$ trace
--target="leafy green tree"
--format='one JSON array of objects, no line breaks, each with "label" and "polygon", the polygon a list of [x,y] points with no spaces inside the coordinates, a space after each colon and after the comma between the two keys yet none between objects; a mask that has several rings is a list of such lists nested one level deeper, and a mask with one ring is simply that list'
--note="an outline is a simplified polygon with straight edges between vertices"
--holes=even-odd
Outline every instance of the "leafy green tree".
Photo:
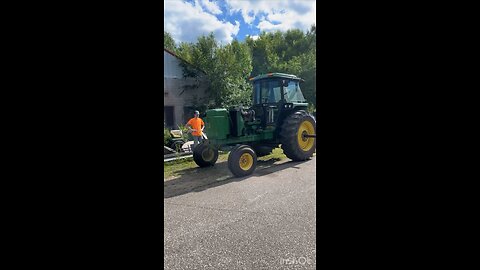
[{"label": "leafy green tree", "polygon": [[301,83],[302,92],[310,104],[316,106],[316,88],[315,84],[316,80],[316,26],[312,25],[309,30],[305,33],[301,30],[295,29],[284,32],[279,31],[271,33],[262,32],[257,40],[247,38],[245,44],[250,48],[252,55],[252,63],[253,67],[251,76],[272,72],[280,72],[294,74],[304,79],[306,81]]},{"label": "leafy green tree", "polygon": [[236,40],[227,45],[221,46],[212,33],[210,35],[199,37],[196,43],[190,45],[182,43],[179,48],[179,55],[190,62],[194,66],[202,70],[206,73],[208,86],[207,91],[210,97],[211,103],[206,105],[209,107],[228,107],[240,104],[240,103],[246,106],[250,105],[251,87],[248,82],[248,77],[251,72],[252,67],[250,50],[247,45]]},{"label": "leafy green tree", "polygon": [[182,42],[177,46],[176,51],[177,55],[179,56],[186,61],[190,63],[192,60],[192,58],[193,44],[191,43]]},{"label": "leafy green tree", "polygon": [[307,32],[295,29],[284,32],[262,32],[256,41],[249,37],[243,43],[236,40],[226,45],[222,45],[217,41],[212,32],[208,35],[199,37],[195,43],[180,43],[177,47],[169,34],[164,31],[165,41],[165,47],[173,50],[181,57],[192,65],[184,65],[184,76],[191,77],[198,76],[192,66],[204,71],[207,76],[207,92],[210,97],[210,103],[201,105],[208,108],[217,107],[228,107],[241,104],[247,106],[251,104],[252,87],[246,78],[270,72],[280,72],[294,74],[305,80],[300,86],[305,97],[312,106],[316,107],[316,26],[312,25]]},{"label": "leafy green tree", "polygon": [[164,31],[164,48],[168,49],[172,51],[175,51],[176,48],[174,39],[172,37],[168,32]]},{"label": "leafy green tree", "polygon": [[216,105],[219,105],[223,107],[228,107],[242,104],[245,106],[251,105],[251,86],[248,82],[248,77],[252,70],[251,55],[247,45],[234,40],[229,44],[218,49],[215,63],[216,63],[212,80],[213,96]]}]

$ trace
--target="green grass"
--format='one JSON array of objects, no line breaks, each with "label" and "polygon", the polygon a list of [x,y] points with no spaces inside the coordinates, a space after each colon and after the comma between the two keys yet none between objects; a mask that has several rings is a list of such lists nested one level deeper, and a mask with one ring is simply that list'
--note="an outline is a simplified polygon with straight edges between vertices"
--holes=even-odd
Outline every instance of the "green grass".
[{"label": "green grass", "polygon": [[[179,175],[175,172],[181,171],[186,169],[198,167],[198,165],[193,161],[193,157],[189,157],[184,159],[176,160],[165,163],[164,164],[164,179],[169,178],[173,176]],[[217,162],[222,162],[227,160],[228,158],[228,153],[220,153]]]},{"label": "green grass", "polygon": [[271,154],[267,155],[268,156],[259,157],[258,160],[266,161],[267,160],[273,159],[277,161],[281,160],[285,158],[286,158],[285,154],[284,154],[282,149],[280,148],[277,148],[273,149]]},{"label": "green grass", "polygon": [[[178,172],[186,169],[198,167],[191,157],[183,159],[177,160],[164,163],[164,179],[173,177],[178,176]],[[258,160],[266,161],[272,159],[276,161],[282,160],[282,159],[286,158],[281,148],[275,148],[269,155],[258,158]],[[229,153],[221,153],[218,158],[217,163],[227,161]]]}]

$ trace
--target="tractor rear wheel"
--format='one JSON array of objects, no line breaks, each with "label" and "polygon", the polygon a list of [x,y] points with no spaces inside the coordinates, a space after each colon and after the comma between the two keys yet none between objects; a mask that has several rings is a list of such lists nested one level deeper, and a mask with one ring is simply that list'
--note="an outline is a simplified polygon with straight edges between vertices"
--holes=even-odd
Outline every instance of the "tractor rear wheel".
[{"label": "tractor rear wheel", "polygon": [[257,163],[257,157],[254,150],[250,146],[242,145],[234,148],[230,153],[228,159],[228,165],[229,169],[236,177],[240,177],[249,175],[253,173],[256,167]]},{"label": "tractor rear wheel", "polygon": [[195,162],[199,167],[203,167],[212,166],[214,165],[218,158],[218,150],[214,148],[208,144],[202,143],[201,143],[195,147],[193,151],[193,158]]},{"label": "tractor rear wheel", "polygon": [[316,148],[316,138],[312,137],[305,137],[305,135],[315,135],[316,133],[315,121],[313,117],[305,111],[301,110],[293,113],[286,118],[282,126],[280,135],[282,146],[281,146],[286,156],[294,161],[301,161],[306,160],[312,156]]}]

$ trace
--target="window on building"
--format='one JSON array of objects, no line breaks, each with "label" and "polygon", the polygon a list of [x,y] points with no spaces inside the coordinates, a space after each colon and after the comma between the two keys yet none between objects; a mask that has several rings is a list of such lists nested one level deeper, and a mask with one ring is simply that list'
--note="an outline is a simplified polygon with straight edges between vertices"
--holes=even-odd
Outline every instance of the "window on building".
[{"label": "window on building", "polygon": [[189,120],[194,117],[195,107],[191,106],[185,106],[184,109],[184,124],[183,122],[184,126],[188,121]]},{"label": "window on building", "polygon": [[174,128],[174,107],[172,106],[165,106],[164,109],[164,118],[165,126],[171,129]]}]

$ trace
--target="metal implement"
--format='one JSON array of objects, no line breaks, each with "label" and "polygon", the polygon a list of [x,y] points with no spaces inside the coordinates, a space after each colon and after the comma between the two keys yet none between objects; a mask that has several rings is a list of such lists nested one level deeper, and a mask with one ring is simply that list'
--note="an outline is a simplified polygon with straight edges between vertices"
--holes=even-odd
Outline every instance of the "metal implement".
[{"label": "metal implement", "polygon": [[183,137],[183,132],[180,130],[170,130],[170,137],[167,141],[165,146],[169,149],[173,149],[175,153],[176,152],[184,152],[183,148],[182,150],[182,145],[187,142],[186,141]]}]

